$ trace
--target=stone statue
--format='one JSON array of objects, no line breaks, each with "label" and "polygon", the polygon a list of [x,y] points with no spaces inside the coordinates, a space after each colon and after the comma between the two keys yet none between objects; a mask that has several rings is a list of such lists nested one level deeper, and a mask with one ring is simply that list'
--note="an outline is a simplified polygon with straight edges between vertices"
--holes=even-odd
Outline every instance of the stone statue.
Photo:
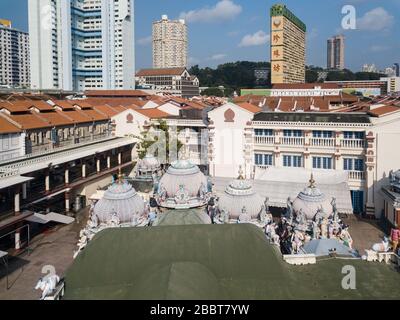
[{"label": "stone statue", "polygon": [[264,208],[267,215],[269,212],[269,197],[266,197],[264,203]]},{"label": "stone statue", "polygon": [[222,209],[220,215],[220,221],[224,223],[229,223],[229,213],[224,209]]},{"label": "stone statue", "polygon": [[324,218],[324,213],[322,205],[320,208],[318,208],[317,212],[314,217],[314,221],[315,221],[319,224],[320,224],[322,219]]},{"label": "stone statue", "polygon": [[289,220],[290,219],[293,217],[293,202],[292,202],[290,197],[288,197],[287,202],[286,216]]},{"label": "stone statue", "polygon": [[160,184],[158,190],[158,194],[161,200],[164,201],[166,200],[167,192],[165,188],[162,184]]},{"label": "stone statue", "polygon": [[326,239],[328,235],[328,223],[326,218],[323,218],[320,225],[321,233],[321,238]]},{"label": "stone statue", "polygon": [[333,221],[337,222],[339,219],[337,206],[336,202],[336,198],[334,197],[333,197],[331,202],[333,215]]},{"label": "stone statue", "polygon": [[111,227],[116,227],[120,225],[120,220],[116,212],[113,212],[111,217],[109,221],[108,220],[108,225],[113,226]]},{"label": "stone statue", "polygon": [[39,290],[39,288],[42,292],[42,294],[40,300],[44,300],[47,297],[55,290],[57,286],[60,281],[60,277],[58,275],[54,274],[48,274],[48,275],[40,279],[35,287],[35,290]]}]

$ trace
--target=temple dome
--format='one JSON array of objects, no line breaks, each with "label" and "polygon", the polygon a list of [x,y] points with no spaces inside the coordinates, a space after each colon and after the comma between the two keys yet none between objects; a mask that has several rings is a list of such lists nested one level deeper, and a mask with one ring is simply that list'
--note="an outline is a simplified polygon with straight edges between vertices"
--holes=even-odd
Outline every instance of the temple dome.
[{"label": "temple dome", "polygon": [[138,170],[142,172],[147,172],[152,171],[150,172],[156,171],[160,169],[160,164],[158,160],[155,156],[150,154],[146,154],[146,156],[142,159],[139,162],[138,166]]},{"label": "temple dome", "polygon": [[144,201],[130,184],[125,181],[123,182],[117,182],[110,186],[104,194],[104,197],[97,202],[93,210],[93,214],[96,215],[100,223],[107,223],[115,214],[121,223],[126,223],[131,222],[134,215],[142,215],[145,211],[145,205]]},{"label": "temple dome", "polygon": [[186,208],[200,206],[206,203],[206,199],[205,195],[209,192],[208,187],[208,181],[205,175],[201,171],[198,166],[192,163],[188,160],[178,160],[173,162],[159,181],[157,194],[158,196],[159,204],[166,207],[175,208],[175,204],[178,204]]},{"label": "temple dome", "polygon": [[262,197],[257,193],[253,189],[253,187],[250,181],[239,178],[230,182],[230,183],[226,188],[224,193],[219,199],[218,206],[220,210],[224,210],[229,213],[230,219],[238,219],[242,214],[242,210],[244,206],[246,210],[246,214],[250,216],[253,219],[257,219],[263,207],[264,202]]},{"label": "temple dome", "polygon": [[320,189],[315,186],[315,182],[312,175],[310,181],[310,185],[300,192],[297,197],[293,202],[293,208],[296,214],[302,210],[308,220],[313,220],[318,211],[322,208],[323,217],[329,217],[332,213],[332,207],[330,202],[325,195]]}]

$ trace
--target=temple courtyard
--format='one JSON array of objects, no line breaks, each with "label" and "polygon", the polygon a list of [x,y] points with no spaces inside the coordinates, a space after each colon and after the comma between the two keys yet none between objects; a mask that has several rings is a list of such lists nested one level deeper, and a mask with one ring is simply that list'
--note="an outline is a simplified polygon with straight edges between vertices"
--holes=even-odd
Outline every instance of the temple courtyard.
[{"label": "temple courtyard", "polygon": [[[79,232],[86,223],[88,216],[88,209],[78,213],[76,221],[72,224],[65,226],[57,226],[33,239],[31,246],[31,254],[25,253],[19,257],[10,259],[9,270],[9,290],[6,289],[7,285],[4,266],[0,265],[0,299],[18,300],[31,299],[39,299],[41,294],[40,290],[33,290],[42,273],[42,268],[47,265],[53,265],[58,275],[63,276],[73,262],[73,252],[77,249],[76,244],[79,238]],[[309,282],[309,286],[318,288],[318,284],[328,272],[337,273],[336,278],[341,279],[340,267],[345,264],[355,264],[364,270],[371,270],[382,278],[372,279],[371,286],[377,281],[388,283],[400,280],[400,275],[394,271],[394,266],[388,266],[382,263],[369,263],[362,261],[349,261],[336,259],[327,261],[320,261],[315,265],[297,267],[288,265],[282,261],[274,267],[282,268],[289,275],[302,274],[302,283]],[[383,233],[379,228],[376,221],[360,219],[354,216],[343,220],[349,225],[354,241],[354,246],[362,255],[365,248],[370,248],[373,243],[380,242]],[[336,291],[328,286],[325,296],[322,291],[315,296],[303,296],[307,298],[342,298],[334,295]],[[391,298],[394,292],[382,292],[381,286],[376,293],[376,297],[384,297]],[[272,298],[287,297],[287,293],[277,293],[276,297],[267,295],[264,291],[258,298]],[[368,274],[362,272],[359,277],[363,281],[368,281]],[[354,294],[350,297],[356,298],[365,297],[365,295]],[[252,293],[248,295],[249,298],[258,297]],[[218,296],[213,296],[211,291],[209,298],[218,298]],[[205,294],[209,293],[209,288],[205,288]],[[210,226],[218,228],[224,228],[224,226]],[[196,267],[191,272],[198,273]],[[185,226],[180,228],[190,228],[193,226]],[[292,298],[300,298],[297,294]],[[280,256],[276,249],[275,255]],[[369,292],[366,297],[372,297]],[[235,297],[230,293],[228,297]],[[227,261],[232,259],[226,256]],[[369,286],[365,283],[364,288]],[[71,294],[70,298],[76,297]]]}]

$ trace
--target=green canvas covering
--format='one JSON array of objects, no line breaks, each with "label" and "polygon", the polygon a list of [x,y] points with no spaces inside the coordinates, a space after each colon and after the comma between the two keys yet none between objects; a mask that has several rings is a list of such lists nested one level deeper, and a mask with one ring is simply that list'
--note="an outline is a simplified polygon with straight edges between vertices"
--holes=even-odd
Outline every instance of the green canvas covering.
[{"label": "green canvas covering", "polygon": [[[400,294],[400,275],[392,266],[355,260],[334,260],[318,261],[317,265],[292,266],[285,263],[276,249],[268,244],[263,232],[255,226],[248,224],[236,224],[232,225],[203,225],[165,226],[146,228],[122,228],[105,230],[98,234],[79,255],[65,276],[66,286],[65,299],[253,299],[357,299],[398,298]],[[357,290],[344,290],[341,286],[343,276],[341,272],[344,265],[352,265],[356,268]]]},{"label": "green canvas covering", "polygon": [[157,218],[153,224],[153,226],[161,226],[184,225],[210,224],[211,220],[207,214],[204,208],[198,208],[200,209],[180,210],[166,210],[159,214]]}]

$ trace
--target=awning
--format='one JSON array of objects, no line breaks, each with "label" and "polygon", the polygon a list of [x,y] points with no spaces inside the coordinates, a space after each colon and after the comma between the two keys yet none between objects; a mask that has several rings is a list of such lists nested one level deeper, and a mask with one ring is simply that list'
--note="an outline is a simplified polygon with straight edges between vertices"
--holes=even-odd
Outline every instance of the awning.
[{"label": "awning", "polygon": [[70,224],[74,222],[75,220],[74,218],[59,214],[53,212],[46,214],[42,214],[36,213],[33,215],[25,219],[26,221],[42,224],[46,224],[50,222],[56,222],[64,224]]},{"label": "awning", "polygon": [[89,198],[89,200],[95,201],[98,200],[102,199],[104,196],[105,190],[97,190],[96,193],[92,194]]},{"label": "awning", "polygon": [[[269,197],[271,206],[286,208],[288,197],[295,199],[302,190],[308,186],[311,174],[312,172],[316,182],[316,186],[326,195],[327,199],[336,198],[337,207],[339,212],[345,214],[352,214],[353,210],[350,191],[348,184],[347,174],[345,171],[333,170],[311,170],[300,168],[278,168],[273,167],[266,169],[257,168],[255,172],[255,180],[253,181],[253,189],[263,197]],[[224,192],[226,187],[232,179],[226,178],[220,178],[214,177],[212,180],[214,184],[214,188],[218,194]]]},{"label": "awning", "polygon": [[32,177],[27,177],[19,175],[14,175],[16,176],[5,177],[0,179],[0,189],[2,189],[16,185],[35,179]]}]

